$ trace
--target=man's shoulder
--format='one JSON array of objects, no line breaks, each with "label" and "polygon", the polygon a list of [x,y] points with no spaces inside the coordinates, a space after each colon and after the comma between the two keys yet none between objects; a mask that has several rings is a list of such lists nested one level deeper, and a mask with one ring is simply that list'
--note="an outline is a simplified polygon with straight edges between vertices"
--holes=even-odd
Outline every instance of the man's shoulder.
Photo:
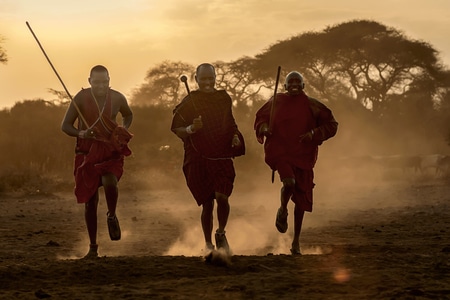
[{"label": "man's shoulder", "polygon": [[199,90],[197,90],[191,91],[191,95],[195,98],[206,98],[219,100],[226,101],[231,101],[231,97],[226,90],[220,89],[221,90],[216,89],[214,92],[208,93],[203,92]]},{"label": "man's shoulder", "polygon": [[[173,110],[173,114],[180,113],[180,111],[184,109],[186,107],[187,103],[188,103],[192,102],[190,101],[191,97],[188,95],[186,95],[175,107]],[[192,92],[191,93],[192,95]]]},{"label": "man's shoulder", "polygon": [[78,105],[82,105],[80,104],[83,103],[86,97],[87,93],[90,89],[91,88],[81,88],[81,90],[77,92],[73,98],[73,102],[74,100]]},{"label": "man's shoulder", "polygon": [[81,90],[80,90],[75,94],[74,98],[77,97],[82,97],[86,92],[90,90],[90,88],[81,88]]},{"label": "man's shoulder", "polygon": [[317,106],[320,107],[326,107],[324,103],[317,99],[313,97],[307,95],[307,97],[311,105]]},{"label": "man's shoulder", "polygon": [[201,91],[197,89],[192,91],[191,90],[191,94],[197,95],[198,94],[203,94],[208,95],[206,94],[217,95],[229,95],[227,91],[223,89],[216,89],[212,92],[208,93]]},{"label": "man's shoulder", "polygon": [[116,90],[112,89],[110,89],[110,94],[112,99],[126,99],[126,97],[120,92]]},{"label": "man's shoulder", "polygon": [[[290,99],[293,97],[291,96],[290,96],[288,92],[278,92],[276,95],[276,100],[285,99]],[[273,100],[273,96],[269,99],[272,100]]]},{"label": "man's shoulder", "polygon": [[310,105],[310,106],[314,114],[317,114],[321,112],[322,111],[331,112],[330,108],[329,108],[322,102],[315,98],[308,96],[307,95]]},{"label": "man's shoulder", "polygon": [[218,93],[222,95],[228,95],[226,96],[230,97],[229,93],[225,90],[223,89],[219,89],[221,90],[216,90],[217,92]]},{"label": "man's shoulder", "polygon": [[218,99],[221,99],[225,101],[231,101],[231,97],[226,90],[220,89],[222,90],[216,90],[215,94]]}]

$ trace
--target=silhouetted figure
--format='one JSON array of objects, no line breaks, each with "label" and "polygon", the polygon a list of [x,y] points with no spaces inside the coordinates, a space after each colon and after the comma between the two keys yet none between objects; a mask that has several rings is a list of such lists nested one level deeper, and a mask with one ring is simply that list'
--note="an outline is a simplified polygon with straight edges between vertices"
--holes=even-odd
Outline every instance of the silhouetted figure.
[{"label": "silhouetted figure", "polygon": [[232,158],[243,154],[244,144],[232,113],[232,100],[226,91],[214,89],[216,77],[214,66],[206,63],[198,66],[196,72],[195,79],[198,85],[198,90],[190,92],[174,110],[174,114],[171,129],[177,136],[183,140],[185,153],[184,157],[183,170],[187,184],[198,205],[202,206],[201,223],[207,250],[213,250],[212,238],[214,198],[217,202],[218,228],[215,233],[215,241],[218,249],[222,248],[229,252],[229,246],[225,234],[225,228],[227,224],[230,210],[229,197],[232,193],[235,176],[235,171]]},{"label": "silhouetted figure", "polygon": [[[110,89],[109,85],[110,79],[108,71],[104,66],[98,65],[92,68],[88,80],[91,88],[83,89],[75,96],[66,113],[62,125],[62,130],[69,136],[77,137],[75,152],[74,174],[75,178],[75,193],[78,203],[85,203],[85,217],[90,243],[90,248],[86,258],[94,258],[98,256],[97,233],[97,210],[99,198],[98,189],[103,186],[108,209],[107,216],[107,222],[111,240],[120,240],[121,232],[116,213],[116,209],[118,198],[118,188],[117,184],[123,174],[124,157],[132,154],[127,144],[132,137],[128,130],[132,122],[133,114],[124,95],[117,91]],[[122,127],[116,123],[118,112],[122,117]],[[77,127],[73,125],[78,118]]]},{"label": "silhouetted figure", "polygon": [[281,204],[276,216],[276,226],[279,232],[284,233],[288,230],[288,211],[287,206],[290,199],[294,202],[294,236],[292,244],[291,253],[295,255],[301,254],[299,239],[305,210],[311,213],[313,201],[314,174],[313,169],[315,165],[318,153],[318,147],[324,141],[336,135],[338,124],[332,114],[331,110],[317,100],[307,96],[304,92],[304,82],[301,73],[294,71],[288,74],[285,80],[286,93],[277,93],[274,101],[273,97],[257,111],[254,127],[258,142],[264,145],[265,161],[273,171],[278,171],[282,183],[281,194]]}]

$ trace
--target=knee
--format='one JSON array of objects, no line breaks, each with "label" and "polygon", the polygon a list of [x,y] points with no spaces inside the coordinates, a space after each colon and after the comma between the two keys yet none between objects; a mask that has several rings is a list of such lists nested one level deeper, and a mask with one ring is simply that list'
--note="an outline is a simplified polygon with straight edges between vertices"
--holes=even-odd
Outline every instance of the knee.
[{"label": "knee", "polygon": [[295,186],[295,178],[284,178],[282,181],[283,185],[283,189],[288,190],[293,190]]},{"label": "knee", "polygon": [[85,205],[85,211],[89,213],[95,213],[97,209],[98,203],[98,198],[96,197],[94,197],[89,200],[91,201],[86,202]]},{"label": "knee", "polygon": [[116,188],[117,186],[117,179],[115,175],[111,174],[107,174],[102,176],[102,183],[103,187],[107,189],[112,188]]},{"label": "knee", "polygon": [[207,200],[209,201],[205,201],[202,205],[202,212],[205,213],[212,213],[214,206],[214,201],[212,200]]},{"label": "knee", "polygon": [[220,205],[228,205],[228,196],[225,195],[221,193],[216,193],[216,200],[219,206]]}]

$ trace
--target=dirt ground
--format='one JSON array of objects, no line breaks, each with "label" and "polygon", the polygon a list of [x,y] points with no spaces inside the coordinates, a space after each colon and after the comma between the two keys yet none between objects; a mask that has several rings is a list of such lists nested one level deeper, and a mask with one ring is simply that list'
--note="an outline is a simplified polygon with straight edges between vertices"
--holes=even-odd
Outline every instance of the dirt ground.
[{"label": "dirt ground", "polygon": [[276,210],[279,203],[279,183],[272,184],[266,179],[248,184],[237,184],[230,200],[232,210],[226,232],[233,254],[226,266],[205,263],[199,219],[200,211],[181,180],[177,191],[166,184],[154,183],[150,189],[136,188],[124,178],[120,185],[120,200],[117,212],[122,229],[122,240],[110,242],[106,226],[106,208],[102,189],[99,211],[99,258],[95,260],[82,260],[89,247],[83,216],[83,206],[76,203],[70,188],[55,192],[37,191],[33,194],[17,194],[0,195],[0,299],[35,299],[40,298],[65,299],[450,299],[450,182],[446,179],[427,176],[411,176],[406,180],[340,176],[326,176],[316,171],[314,212],[306,214],[301,239],[302,256],[291,256],[289,250],[291,241],[293,212],[289,216],[289,228],[286,234],[279,234],[274,225]]}]

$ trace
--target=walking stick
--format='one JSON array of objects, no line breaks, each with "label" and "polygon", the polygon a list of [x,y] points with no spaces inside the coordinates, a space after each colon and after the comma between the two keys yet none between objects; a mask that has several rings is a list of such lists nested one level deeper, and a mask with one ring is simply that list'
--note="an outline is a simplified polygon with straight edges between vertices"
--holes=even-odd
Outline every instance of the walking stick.
[{"label": "walking stick", "polygon": [[189,98],[190,96],[190,91],[187,81],[187,77],[186,75],[182,75],[180,78],[180,82],[181,80],[185,85]]},{"label": "walking stick", "polygon": [[[272,122],[274,112],[274,108],[276,103],[276,98],[278,86],[279,79],[281,70],[281,66],[278,66],[276,79],[273,98],[271,108],[269,120],[269,131],[270,135],[272,132],[273,120]],[[275,171],[273,169],[272,172],[271,181],[273,184],[274,180],[274,175]]]},{"label": "walking stick", "polygon": [[81,112],[77,104],[74,102],[72,97],[61,78],[50,60],[45,51],[34,32],[28,22],[26,22],[26,24],[36,41],[43,53],[54,72],[62,85],[70,100],[73,104],[79,115],[79,116],[84,124],[85,124],[86,128],[90,128],[87,122]]},{"label": "walking stick", "polygon": [[276,80],[275,84],[273,100],[272,102],[270,114],[269,123],[269,133],[272,133],[272,128],[273,122],[272,122],[274,111],[275,104],[276,100],[276,96],[277,92],[279,79],[281,70],[281,66],[278,66]]},{"label": "walking stick", "polygon": [[189,86],[187,81],[187,77],[186,75],[182,75],[180,78],[180,82],[181,80],[184,84],[186,88],[189,98],[191,98],[194,110],[197,112],[197,108],[196,108],[194,99],[193,98],[192,100],[190,91]]}]

